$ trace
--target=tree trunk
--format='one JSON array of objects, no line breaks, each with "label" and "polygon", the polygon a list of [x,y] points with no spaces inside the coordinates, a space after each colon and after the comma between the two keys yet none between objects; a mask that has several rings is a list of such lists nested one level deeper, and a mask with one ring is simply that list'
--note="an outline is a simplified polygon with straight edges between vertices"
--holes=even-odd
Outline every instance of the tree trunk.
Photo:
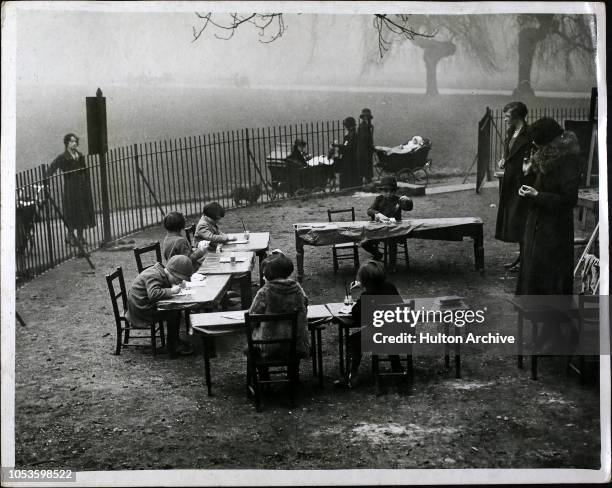
[{"label": "tree trunk", "polygon": [[539,43],[545,39],[553,26],[553,15],[536,15],[534,16],[523,16],[523,20],[519,19],[520,24],[522,21],[537,20],[539,27],[522,27],[519,32],[518,47],[518,53],[519,57],[518,64],[518,75],[517,86],[513,92],[513,96],[534,96],[534,91],[531,85],[531,78],[534,56]]},{"label": "tree trunk", "polygon": [[429,95],[434,96],[439,95],[437,81],[437,67],[440,60],[455,53],[456,45],[449,41],[438,41],[431,39],[415,39],[413,42],[423,49],[423,58],[426,68],[426,94]]}]

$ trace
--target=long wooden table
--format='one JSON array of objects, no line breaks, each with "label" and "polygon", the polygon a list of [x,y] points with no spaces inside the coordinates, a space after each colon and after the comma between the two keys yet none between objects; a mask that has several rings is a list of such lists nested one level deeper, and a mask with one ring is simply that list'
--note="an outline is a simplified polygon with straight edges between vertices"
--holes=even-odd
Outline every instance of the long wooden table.
[{"label": "long wooden table", "polygon": [[[212,386],[210,360],[214,353],[215,347],[215,338],[231,335],[245,334],[245,326],[244,315],[247,310],[236,311],[190,314],[191,330],[202,338],[205,379],[208,395],[212,396]],[[321,332],[326,322],[331,321],[332,315],[325,305],[309,305],[307,312],[313,352],[313,375],[317,375],[321,386],[323,381]]]},{"label": "long wooden table", "polygon": [[[266,258],[270,243],[270,232],[258,232],[254,233],[250,233],[248,242],[244,243],[244,233],[233,233],[227,234],[231,237],[235,237],[237,241],[226,243],[222,245],[222,253],[233,252],[254,252],[258,259],[259,268],[261,268],[261,262]],[[263,286],[263,277],[260,273],[260,285]]]},{"label": "long wooden table", "polygon": [[[328,303],[327,307],[334,318],[334,322],[338,325],[339,363],[340,375],[346,379],[349,368],[348,350],[346,355],[344,350],[347,346],[351,330],[362,328],[359,325],[355,326],[350,315],[341,312],[345,307],[345,303]],[[438,297],[430,298],[415,298],[405,299],[402,301],[406,304],[414,302],[413,307],[417,310],[421,308],[432,311],[461,310],[469,308],[464,299],[455,306],[442,306],[438,301]],[[454,346],[455,372],[456,378],[461,378],[461,361],[460,344],[458,341]],[[444,355],[445,367],[450,367],[450,344],[444,344]],[[409,373],[412,369],[412,354],[409,354]],[[445,323],[445,334],[448,335],[450,331],[450,325]],[[460,328],[455,326],[454,335],[460,334]]]},{"label": "long wooden table", "polygon": [[237,262],[233,263],[220,261],[229,259],[229,254],[224,252],[218,253],[208,253],[205,258],[200,267],[198,273],[208,276],[223,275],[228,275],[240,282],[242,307],[246,309],[249,308],[252,300],[251,279],[251,275],[254,262],[254,252],[235,252]]},{"label": "long wooden table", "polygon": [[369,240],[381,240],[398,237],[436,240],[457,241],[462,241],[465,236],[473,239],[475,262],[475,269],[484,273],[483,221],[479,218],[468,217],[466,218],[447,218],[407,219],[397,223],[390,224],[368,221],[312,223],[298,223],[294,224],[298,278],[301,282],[304,272],[304,249],[305,245],[316,246],[323,246],[351,242],[359,243]]},{"label": "long wooden table", "polygon": [[158,301],[157,306],[158,310],[188,310],[197,307],[204,307],[213,309],[217,308],[222,298],[229,288],[231,280],[231,275],[226,274],[224,275],[215,275],[207,276],[203,281],[191,283],[186,290],[186,294],[176,295],[169,299]]}]

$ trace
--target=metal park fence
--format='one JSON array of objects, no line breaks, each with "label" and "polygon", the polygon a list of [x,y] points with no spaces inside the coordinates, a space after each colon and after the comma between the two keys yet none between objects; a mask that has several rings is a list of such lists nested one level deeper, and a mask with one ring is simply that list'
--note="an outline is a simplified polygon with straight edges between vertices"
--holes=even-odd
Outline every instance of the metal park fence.
[{"label": "metal park fence", "polygon": [[[86,157],[86,169],[78,170],[90,181],[97,225],[84,231],[88,251],[150,226],[160,224],[166,212],[175,211],[198,218],[204,204],[215,200],[227,208],[285,198],[296,193],[271,173],[289,154],[295,138],[303,139],[307,144],[307,150],[320,165],[328,165],[327,155],[331,143],[342,138],[343,130],[340,120],[254,129],[247,129],[131,145],[110,150],[101,157],[93,154]],[[47,164],[17,174],[16,211],[17,280],[27,280],[80,253],[66,241],[68,227],[63,215],[64,173],[46,177]],[[302,181],[304,192],[333,190],[324,179],[310,182]]]}]

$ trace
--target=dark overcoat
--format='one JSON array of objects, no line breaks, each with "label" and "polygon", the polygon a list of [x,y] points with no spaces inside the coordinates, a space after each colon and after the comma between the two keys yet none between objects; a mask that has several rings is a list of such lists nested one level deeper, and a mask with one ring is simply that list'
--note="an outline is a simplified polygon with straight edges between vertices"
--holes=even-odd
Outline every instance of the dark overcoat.
[{"label": "dark overcoat", "polygon": [[362,120],[358,126],[357,135],[356,155],[359,178],[365,177],[367,181],[371,181],[373,177],[373,163],[372,159],[374,151],[373,134],[373,126]]},{"label": "dark overcoat", "polygon": [[539,192],[535,198],[530,198],[524,237],[524,246],[517,288],[517,295],[560,295],[571,294],[573,289],[574,243],[573,209],[577,202],[579,181],[579,163],[577,155],[566,153],[551,161],[545,174],[541,172],[537,172],[533,186]]},{"label": "dark overcoat", "polygon": [[525,125],[513,142],[510,136],[504,141],[504,175],[500,183],[500,196],[496,224],[495,239],[507,242],[520,242],[524,232],[528,206],[528,202],[517,194],[521,184],[530,184],[526,182],[522,183],[523,174],[522,167],[524,159],[529,156],[531,141],[527,134],[527,129]]},{"label": "dark overcoat", "polygon": [[64,182],[64,187],[62,201],[62,213],[68,225],[73,229],[84,229],[96,226],[96,222],[92,192],[88,168],[86,167],[84,155],[79,152],[77,158],[73,158],[69,152],[65,151],[56,158],[48,168],[47,175],[49,177],[55,173],[58,169],[63,172]]},{"label": "dark overcoat", "polygon": [[356,187],[361,186],[361,180],[357,166],[356,160],[357,138],[357,133],[355,128],[352,128],[347,130],[347,131],[343,138],[343,144],[339,149],[341,156],[339,167],[340,179],[340,183],[339,184],[341,189]]}]

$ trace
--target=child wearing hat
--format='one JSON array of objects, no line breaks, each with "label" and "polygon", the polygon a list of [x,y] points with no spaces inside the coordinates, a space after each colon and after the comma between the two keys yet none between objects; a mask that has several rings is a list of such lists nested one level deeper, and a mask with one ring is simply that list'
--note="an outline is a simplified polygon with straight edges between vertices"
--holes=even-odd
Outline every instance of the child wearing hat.
[{"label": "child wearing hat", "polygon": [[164,219],[164,226],[167,231],[162,247],[162,253],[165,260],[167,261],[172,257],[176,255],[183,255],[189,257],[192,263],[194,272],[196,272],[202,260],[207,253],[209,248],[199,249],[193,250],[187,238],[181,233],[185,227],[186,222],[184,216],[179,212],[169,212]]},{"label": "child wearing hat", "polygon": [[[411,211],[413,208],[413,201],[409,198],[405,196],[398,196],[396,193],[398,187],[396,178],[393,176],[386,176],[381,179],[381,187],[382,194],[377,196],[373,203],[367,211],[368,216],[374,221],[384,221],[390,218],[394,218],[396,222],[401,222],[401,211]],[[394,273],[397,259],[397,249],[398,239],[392,238],[388,240],[389,248],[389,263],[390,271]],[[371,254],[375,260],[382,260],[382,255],[378,248],[379,240],[370,240],[363,243],[362,248]]]},{"label": "child wearing hat", "polygon": [[193,353],[193,348],[187,343],[179,339],[180,311],[157,311],[157,304],[160,300],[167,299],[179,293],[181,281],[189,281],[192,273],[192,262],[187,256],[177,255],[169,259],[165,268],[160,262],[144,270],[137,276],[128,292],[127,300],[128,306],[126,317],[132,325],[145,326],[161,321],[167,321],[167,346],[170,357],[174,358],[178,355],[188,355]]},{"label": "child wearing hat", "polygon": [[214,249],[217,245],[237,240],[235,237],[231,237],[221,232],[219,228],[219,223],[225,215],[225,209],[217,202],[212,202],[205,205],[203,210],[203,214],[198,223],[194,234],[194,238],[199,250],[204,246],[200,242],[205,241],[210,242],[209,246]]}]

